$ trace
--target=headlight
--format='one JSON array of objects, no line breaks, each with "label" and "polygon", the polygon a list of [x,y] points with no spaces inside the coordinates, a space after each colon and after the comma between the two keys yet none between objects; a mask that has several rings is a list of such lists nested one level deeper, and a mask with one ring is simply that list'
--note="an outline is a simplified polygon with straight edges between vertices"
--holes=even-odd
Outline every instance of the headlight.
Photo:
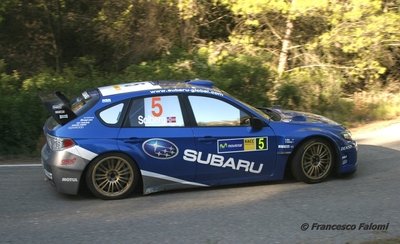
[{"label": "headlight", "polygon": [[352,141],[352,136],[350,131],[346,130],[347,131],[341,132],[342,137],[346,140],[351,141]]}]

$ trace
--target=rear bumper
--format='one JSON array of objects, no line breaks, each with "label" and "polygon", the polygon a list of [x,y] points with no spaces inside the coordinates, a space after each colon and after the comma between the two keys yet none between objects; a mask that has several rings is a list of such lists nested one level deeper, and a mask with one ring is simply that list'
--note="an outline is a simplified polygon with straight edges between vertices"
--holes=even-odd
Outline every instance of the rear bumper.
[{"label": "rear bumper", "polygon": [[81,180],[82,173],[84,169],[88,162],[80,157],[65,151],[52,151],[47,144],[43,146],[41,153],[41,160],[44,172],[44,174],[48,180],[54,184],[58,192],[68,194],[74,195],[78,193]]}]

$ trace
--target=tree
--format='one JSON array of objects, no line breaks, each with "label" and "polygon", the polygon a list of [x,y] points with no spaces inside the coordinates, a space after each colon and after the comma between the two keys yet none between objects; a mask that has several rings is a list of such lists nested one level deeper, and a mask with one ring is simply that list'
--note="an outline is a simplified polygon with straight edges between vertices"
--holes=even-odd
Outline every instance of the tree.
[{"label": "tree", "polygon": [[[271,40],[274,45],[265,44],[267,47],[272,48],[272,52],[277,56],[277,61],[275,66],[279,77],[282,76],[288,65],[289,54],[290,50],[306,44],[304,43],[297,43],[293,44],[292,35],[300,30],[304,27],[296,25],[303,22],[297,20],[320,14],[318,13],[327,7],[328,1],[326,0],[319,1],[297,0],[282,0],[252,1],[238,0],[236,1],[224,1],[225,4],[229,5],[233,12],[243,20],[245,25],[251,30],[250,35],[260,38],[254,42],[262,44]],[[306,34],[312,36],[316,34],[312,30]],[[262,33],[261,35],[255,34],[255,32]],[[284,19],[284,25],[281,24]],[[298,42],[303,40],[297,39]],[[305,40],[309,39],[307,36]]]},{"label": "tree", "polygon": [[312,49],[319,51],[321,61],[332,64],[333,67],[337,67],[344,70],[348,80],[346,87],[350,92],[372,86],[378,86],[393,81],[399,80],[397,68],[399,66],[400,44],[400,18],[399,5],[392,1],[368,0],[363,1],[353,0],[343,4],[332,4],[329,9],[332,14],[329,19],[331,28],[319,37],[312,45]]}]

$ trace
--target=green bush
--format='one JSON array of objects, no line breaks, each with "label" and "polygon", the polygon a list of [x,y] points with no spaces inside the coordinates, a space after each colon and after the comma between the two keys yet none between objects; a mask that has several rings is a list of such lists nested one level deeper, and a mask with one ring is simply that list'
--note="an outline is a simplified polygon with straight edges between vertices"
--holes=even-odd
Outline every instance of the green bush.
[{"label": "green bush", "polygon": [[[348,125],[354,122],[392,118],[400,115],[400,94],[395,94],[383,91],[355,93],[351,95],[343,93],[341,85],[343,82],[340,75],[333,72],[308,70],[300,70],[294,71],[284,76],[276,86],[276,91],[272,90],[275,74],[268,69],[262,57],[257,57],[241,55],[226,55],[214,62],[210,62],[209,57],[203,53],[188,54],[177,51],[158,60],[130,66],[120,73],[106,73],[98,71],[95,67],[92,59],[86,57],[77,59],[75,65],[70,67],[65,67],[61,75],[50,70],[44,70],[36,75],[23,79],[15,72],[7,75],[4,71],[4,63],[0,62],[0,129],[2,133],[0,139],[0,156],[9,155],[38,153],[43,137],[42,127],[48,115],[38,96],[39,93],[49,93],[59,90],[64,92],[67,96],[72,98],[86,89],[106,85],[136,81],[153,80],[184,80],[196,78],[213,80],[217,86],[238,98],[255,106],[267,106],[273,104],[280,105],[284,108],[313,112],[324,115],[330,118]],[[276,100],[272,100],[267,94],[275,94]]]},{"label": "green bush", "polygon": [[211,71],[209,77],[210,79],[215,81],[216,85],[222,89],[227,91],[232,95],[242,100],[255,106],[267,106],[271,104],[271,102],[267,94],[272,87],[272,76],[270,71],[262,65],[262,61],[254,57],[244,56],[239,57],[230,57],[214,67],[211,67]]},{"label": "green bush", "polygon": [[342,79],[341,75],[331,70],[315,70],[310,69],[306,70],[296,70],[283,77],[283,81],[278,86],[276,93],[277,99],[277,103],[283,107],[293,109],[308,111],[323,115],[340,122],[346,122],[352,117],[351,115],[353,107],[353,103],[351,99],[346,98],[345,94],[342,90],[341,86],[344,82]]},{"label": "green bush", "polygon": [[199,54],[194,55],[186,55],[175,59],[167,56],[160,60],[152,62],[145,62],[138,65],[132,65],[125,70],[121,79],[125,82],[131,81],[152,80],[185,80],[197,78],[213,80],[216,86],[228,92],[234,96],[254,105],[263,106],[270,104],[267,94],[272,86],[271,80],[272,75],[268,68],[264,66],[262,61],[258,58],[248,56],[228,57],[217,63],[209,64],[207,58]]},{"label": "green bush", "polygon": [[39,98],[36,94],[23,91],[15,92],[15,93],[8,90],[1,90],[0,101],[0,130],[2,133],[0,140],[0,155],[21,155],[31,153],[37,149],[37,143],[40,136],[43,123],[46,113],[44,110]]},{"label": "green bush", "polygon": [[262,66],[262,62],[255,58],[242,56],[238,57],[230,57],[217,64],[212,65],[208,64],[207,57],[176,52],[159,60],[131,66],[119,74],[111,74],[100,72],[94,67],[93,60],[87,57],[77,59],[74,66],[64,68],[63,73],[59,74],[51,70],[44,70],[40,73],[26,79],[21,79],[16,73],[7,76],[4,72],[0,73],[0,115],[2,119],[0,123],[0,129],[2,133],[0,140],[0,155],[27,154],[34,152],[38,153],[39,146],[38,142],[42,134],[42,127],[48,115],[38,96],[41,93],[50,93],[59,90],[71,98],[86,89],[106,85],[136,81],[153,80],[184,80],[196,78],[209,79],[215,81],[216,85],[245,101],[257,105],[267,105],[269,101],[266,94],[270,88],[267,81],[271,77],[268,69]]}]

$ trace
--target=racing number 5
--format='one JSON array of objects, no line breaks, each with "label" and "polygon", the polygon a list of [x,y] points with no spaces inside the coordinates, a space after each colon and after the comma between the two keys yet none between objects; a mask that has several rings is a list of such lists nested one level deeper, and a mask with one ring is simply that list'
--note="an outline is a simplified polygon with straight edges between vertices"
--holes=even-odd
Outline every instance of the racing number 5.
[{"label": "racing number 5", "polygon": [[162,115],[163,111],[163,108],[161,104],[161,97],[152,97],[151,107],[152,109],[152,114],[154,117],[158,117]]},{"label": "racing number 5", "polygon": [[266,149],[266,138],[258,138],[257,147],[257,149]]}]

